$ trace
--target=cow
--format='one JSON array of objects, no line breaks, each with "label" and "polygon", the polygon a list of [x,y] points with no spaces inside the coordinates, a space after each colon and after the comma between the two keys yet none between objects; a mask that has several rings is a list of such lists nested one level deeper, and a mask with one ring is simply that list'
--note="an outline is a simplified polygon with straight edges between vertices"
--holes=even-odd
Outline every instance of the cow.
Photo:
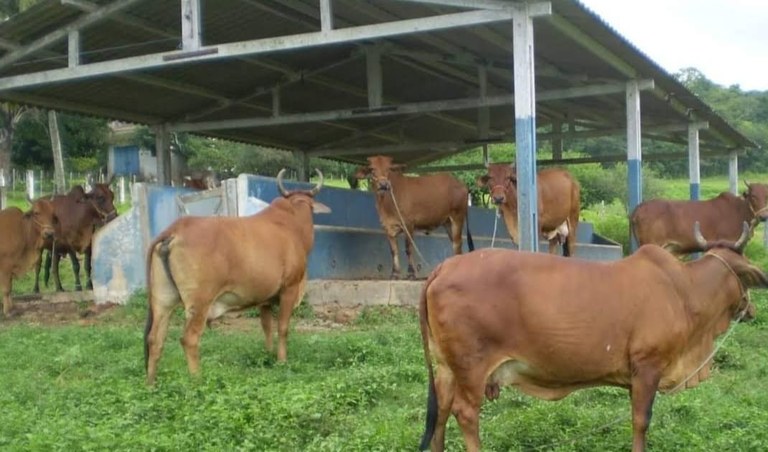
[{"label": "cow", "polygon": [[215,188],[219,186],[220,182],[216,174],[211,170],[207,170],[203,171],[193,171],[183,177],[182,185],[183,187],[198,190],[207,190]]},{"label": "cow", "polygon": [[649,244],[656,244],[679,256],[702,251],[692,232],[694,222],[700,222],[703,235],[713,239],[734,240],[740,235],[742,223],[746,221],[751,227],[752,233],[759,222],[768,219],[768,185],[745,182],[746,188],[741,197],[724,191],[713,199],[702,201],[667,200],[657,199],[642,202],[635,208],[630,217],[630,227],[638,245]]},{"label": "cow", "polygon": [[[117,217],[117,213],[114,204],[114,194],[109,187],[111,180],[105,183],[95,183],[87,194],[80,185],[74,186],[66,195],[57,195],[52,198],[55,213],[58,220],[54,237],[46,241],[41,251],[41,257],[44,250],[48,251],[44,266],[45,271],[44,280],[47,286],[49,278],[49,270],[53,276],[57,291],[63,291],[59,273],[59,261],[61,256],[68,254],[72,263],[75,280],[75,289],[81,291],[82,287],[80,276],[80,265],[77,253],[84,254],[84,261],[87,278],[86,289],[92,289],[91,271],[92,267],[91,256],[91,248],[92,238],[96,229]],[[39,276],[42,258],[36,264],[34,292],[39,294]]]},{"label": "cow", "polygon": [[3,313],[7,318],[11,313],[13,306],[10,294],[14,278],[24,275],[39,259],[41,249],[45,240],[53,236],[56,219],[52,203],[45,199],[32,200],[27,198],[32,207],[26,213],[16,207],[10,207],[0,211],[0,229],[2,237],[0,241],[0,288],[3,294]]},{"label": "cow", "polygon": [[[515,385],[524,393],[547,400],[558,400],[578,389],[597,386],[617,386],[630,390],[633,433],[633,452],[643,451],[656,391],[666,392],[695,386],[709,376],[715,338],[724,332],[733,318],[740,319],[749,308],[747,287],[768,287],[768,276],[740,254],[749,234],[746,223],[737,242],[706,242],[700,233],[695,234],[706,253],[699,260],[684,262],[657,245],[644,245],[633,255],[614,262],[599,262],[512,250],[488,249],[449,258],[433,271],[423,287],[419,304],[421,334],[428,373],[429,389],[426,429],[421,445],[422,451],[431,443],[433,452],[444,450],[445,423],[451,413],[455,414],[469,451],[479,450],[479,412],[484,394],[489,399],[498,398],[501,385]],[[436,362],[436,377],[431,364],[433,356]]]},{"label": "cow", "polygon": [[148,302],[149,307],[144,339],[147,383],[153,385],[172,310],[181,302],[185,308],[186,320],[182,340],[189,371],[194,376],[200,373],[199,342],[207,320],[214,320],[229,311],[258,306],[267,350],[272,351],[272,324],[271,303],[279,302],[277,360],[286,361],[288,328],[291,314],[303,297],[307,276],[307,260],[314,243],[313,213],[328,213],[331,209],[314,199],[324,183],[322,174],[318,169],[319,183],[310,190],[287,191],[281,181],[286,170],[282,169],[277,176],[277,186],[281,195],[260,212],[248,217],[183,217],[174,222],[151,243],[147,256]]},{"label": "cow", "polygon": [[[580,185],[567,170],[558,168],[548,168],[538,172],[537,177],[538,221],[540,232],[549,241],[549,253],[556,253],[558,244],[562,244],[562,256],[573,256],[580,213]],[[516,167],[501,163],[487,165],[487,173],[477,179],[477,185],[489,189],[491,201],[500,209],[510,237],[517,245],[519,238],[517,194],[517,176]]]},{"label": "cow", "polygon": [[369,165],[358,169],[354,179],[370,178],[369,186],[376,191],[375,202],[376,208],[381,223],[389,242],[392,259],[392,268],[391,279],[398,279],[400,274],[399,250],[396,237],[405,231],[405,249],[408,260],[407,277],[415,280],[415,269],[412,253],[412,238],[415,230],[429,231],[440,226],[445,226],[452,243],[454,254],[462,254],[462,228],[467,221],[467,241],[470,252],[474,249],[467,219],[468,207],[468,188],[453,176],[447,173],[441,173],[419,176],[405,176],[401,171],[404,165],[394,163],[391,156],[373,156],[368,158]]}]

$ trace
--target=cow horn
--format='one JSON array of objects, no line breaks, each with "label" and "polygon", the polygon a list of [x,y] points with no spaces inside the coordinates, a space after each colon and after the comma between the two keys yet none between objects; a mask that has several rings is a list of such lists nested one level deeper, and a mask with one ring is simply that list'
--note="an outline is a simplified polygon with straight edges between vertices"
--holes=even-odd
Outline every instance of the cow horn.
[{"label": "cow horn", "polygon": [[741,250],[742,248],[746,243],[747,242],[750,230],[748,223],[745,220],[743,223],[742,233],[741,235],[734,245],[734,249]]},{"label": "cow horn", "polygon": [[31,205],[35,204],[34,203],[34,201],[30,197],[28,193],[27,193],[25,197],[27,202]]},{"label": "cow horn", "polygon": [[276,178],[277,182],[277,184],[280,194],[284,197],[288,197],[290,193],[283,185],[282,179],[285,172],[286,172],[286,168],[282,168],[278,173]]},{"label": "cow horn", "polygon": [[697,220],[694,224],[694,237],[699,247],[703,249],[706,249],[708,245],[706,240],[705,239],[702,235],[700,229],[700,224]]},{"label": "cow horn", "polygon": [[748,190],[750,187],[750,183],[745,179],[744,178],[744,183]]},{"label": "cow horn", "polygon": [[312,196],[316,196],[322,187],[324,182],[324,177],[322,173],[319,169],[315,168],[316,173],[317,173],[319,178],[319,182],[312,188],[310,192]]}]

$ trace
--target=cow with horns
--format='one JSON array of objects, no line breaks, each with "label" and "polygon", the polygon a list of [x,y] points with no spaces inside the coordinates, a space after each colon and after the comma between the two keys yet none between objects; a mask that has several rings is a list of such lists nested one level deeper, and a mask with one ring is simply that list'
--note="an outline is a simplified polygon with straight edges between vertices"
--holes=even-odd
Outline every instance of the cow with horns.
[{"label": "cow with horns", "polygon": [[[556,253],[558,243],[563,245],[563,256],[573,256],[574,252],[580,212],[580,185],[567,170],[556,168],[548,168],[538,172],[537,179],[538,221],[540,232],[549,240],[549,253]],[[515,166],[500,163],[487,165],[487,174],[479,177],[477,181],[478,186],[490,189],[491,202],[500,209],[510,237],[515,243],[519,243],[517,191],[517,172]]]},{"label": "cow with horns", "polygon": [[408,279],[415,279],[415,269],[412,250],[415,245],[412,243],[413,235],[416,230],[430,231],[441,226],[445,226],[453,246],[454,254],[462,254],[462,229],[466,221],[467,244],[470,251],[474,249],[467,218],[468,210],[468,188],[451,174],[441,173],[418,176],[407,176],[401,173],[405,165],[393,163],[392,157],[386,156],[368,156],[369,165],[361,168],[349,179],[351,187],[356,188],[358,179],[369,178],[369,187],[376,192],[376,208],[381,223],[389,242],[392,258],[392,278],[397,279],[400,275],[400,263],[397,236],[405,232],[405,250],[408,260]]},{"label": "cow with horns", "polygon": [[284,168],[277,174],[277,184],[280,194],[268,207],[256,214],[244,218],[221,217],[181,217],[160,234],[150,245],[147,258],[148,303],[149,309],[145,332],[145,360],[148,384],[153,384],[172,312],[179,303],[183,304],[187,316],[182,341],[190,374],[199,374],[199,342],[207,321],[215,319],[229,311],[258,307],[267,350],[272,350],[272,303],[279,303],[277,361],[286,361],[288,328],[292,311],[300,302],[304,294],[307,276],[307,258],[314,244],[313,213],[328,213],[331,209],[314,199],[324,183],[322,174],[318,169],[319,183],[310,190],[288,191],[283,185]]},{"label": "cow with horns", "polygon": [[741,232],[741,225],[746,221],[750,226],[750,235],[758,223],[768,219],[768,185],[745,182],[747,188],[740,197],[725,191],[713,199],[702,201],[667,200],[658,199],[646,201],[636,207],[630,217],[630,226],[638,245],[655,244],[667,249],[674,254],[681,255],[704,251],[692,232],[694,223],[699,221],[703,236],[721,240],[735,240]]},{"label": "cow with horns", "polygon": [[[612,262],[593,262],[538,253],[488,249],[449,258],[433,271],[423,288],[419,305],[421,331],[429,381],[426,430],[420,448],[443,451],[446,421],[454,413],[469,451],[480,450],[479,413],[483,398],[496,399],[503,385],[514,385],[527,394],[547,400],[558,400],[578,389],[597,386],[617,386],[630,390],[634,452],[644,451],[655,393],[693,387],[709,376],[716,338],[727,330],[730,320],[742,317],[749,307],[748,287],[768,287],[768,276],[740,254],[749,234],[747,224],[736,242],[706,242],[696,228],[692,234],[706,254],[696,261],[683,262],[657,245],[646,245],[627,258]],[[436,376],[431,365],[434,357],[437,367]]]},{"label": "cow with horns", "polygon": [[40,259],[40,252],[45,241],[53,236],[56,219],[52,203],[46,199],[31,200],[27,198],[31,206],[30,210],[25,212],[15,207],[10,207],[0,211],[0,229],[2,237],[0,241],[0,289],[3,295],[3,313],[6,317],[10,315],[13,307],[10,295],[13,279],[24,275]]},{"label": "cow with horns", "polygon": [[51,198],[57,220],[54,237],[47,240],[41,250],[41,259],[36,263],[34,292],[39,293],[39,277],[43,251],[49,250],[44,263],[44,281],[47,287],[50,273],[52,274],[57,291],[63,291],[59,271],[59,261],[62,256],[69,255],[73,268],[75,279],[75,289],[81,291],[82,287],[80,276],[80,264],[77,254],[84,254],[84,260],[86,275],[86,289],[92,289],[91,270],[91,248],[93,236],[98,228],[117,217],[117,213],[114,203],[114,194],[110,188],[112,179],[104,183],[95,183],[90,191],[86,193],[81,185],[76,185],[66,195],[56,195]]}]

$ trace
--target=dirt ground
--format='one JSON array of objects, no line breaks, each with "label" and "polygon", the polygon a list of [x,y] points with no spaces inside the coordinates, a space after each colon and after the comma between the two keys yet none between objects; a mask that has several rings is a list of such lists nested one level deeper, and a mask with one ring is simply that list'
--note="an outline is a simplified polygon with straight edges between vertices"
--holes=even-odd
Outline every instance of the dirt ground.
[{"label": "dirt ground", "polygon": [[[52,326],[65,325],[79,325],[84,326],[109,323],[117,317],[117,312],[121,309],[120,305],[112,303],[101,304],[85,301],[70,301],[60,302],[38,301],[16,301],[10,318],[0,319],[0,326],[17,323]],[[355,320],[360,312],[360,308],[341,307],[335,305],[313,306],[314,318],[307,319],[294,316],[292,323],[296,331],[325,331],[341,328]],[[234,312],[226,314],[212,323],[210,328],[237,331],[255,331],[261,328],[259,320],[252,314],[248,312]],[[276,323],[272,326],[276,328]]]}]

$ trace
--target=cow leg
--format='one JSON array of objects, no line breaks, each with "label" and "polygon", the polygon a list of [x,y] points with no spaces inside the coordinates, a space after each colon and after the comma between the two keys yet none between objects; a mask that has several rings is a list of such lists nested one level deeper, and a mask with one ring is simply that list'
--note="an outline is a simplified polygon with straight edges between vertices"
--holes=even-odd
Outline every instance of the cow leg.
[{"label": "cow leg", "polygon": [[389,242],[392,260],[392,268],[391,279],[399,279],[400,273],[399,250],[397,243],[397,239],[395,234],[390,234],[388,231],[387,238]]},{"label": "cow leg", "polygon": [[6,318],[10,317],[13,307],[13,303],[10,295],[12,288],[12,278],[9,272],[9,274],[1,276],[0,283],[0,287],[2,287],[3,293],[3,313]]},{"label": "cow leg", "polygon": [[201,337],[205,327],[209,309],[209,298],[196,297],[190,304],[185,300],[185,304],[186,322],[183,335],[181,339],[181,343],[184,349],[190,374],[197,377],[200,373],[200,365],[199,346]]},{"label": "cow leg", "polygon": [[431,444],[431,448],[432,452],[442,452],[444,448],[446,425],[451,413],[455,391],[455,380],[451,371],[446,367],[439,367],[436,373],[435,382],[436,396],[438,404],[438,414],[434,433]]},{"label": "cow leg", "polygon": [[84,257],[84,261],[86,274],[87,278],[86,287],[87,290],[93,290],[92,275],[92,249],[90,246],[85,250]]},{"label": "cow leg", "polygon": [[474,381],[470,378],[465,385],[458,386],[455,393],[453,404],[453,411],[463,435],[467,452],[480,452],[479,421],[480,406],[482,402],[485,385],[482,381]]},{"label": "cow leg", "polygon": [[62,286],[59,273],[59,269],[60,255],[58,252],[52,252],[52,262],[51,273],[54,279],[56,286],[56,291],[63,292],[64,290]]},{"label": "cow leg", "polygon": [[[40,291],[39,283],[42,260],[42,257],[44,252],[44,248],[40,250],[38,258],[35,263],[35,282],[33,290],[34,293],[39,293]],[[50,260],[50,254],[49,257]]]},{"label": "cow leg", "polygon": [[268,352],[272,352],[273,348],[272,325],[272,319],[271,302],[261,306],[260,309],[260,320],[261,324],[265,337],[265,347]]},{"label": "cow leg", "polygon": [[410,280],[415,280],[415,268],[413,260],[413,253],[412,249],[415,246],[409,238],[409,235],[413,238],[413,231],[409,231],[409,234],[404,236],[405,246],[405,250],[408,262],[407,278]]},{"label": "cow leg", "polygon": [[173,309],[173,303],[169,306],[165,305],[160,305],[156,307],[151,307],[153,319],[152,326],[148,334],[147,339],[148,346],[147,377],[146,384],[151,385],[155,383],[158,362],[162,354],[163,349],[168,330],[169,323]]},{"label": "cow leg", "polygon": [[298,305],[303,294],[304,280],[298,283],[287,287],[280,293],[278,320],[278,347],[277,356],[278,362],[285,362],[287,358],[287,339],[290,320],[294,307]]},{"label": "cow leg", "polygon": [[635,369],[631,384],[631,398],[633,430],[633,441],[632,452],[641,452],[645,451],[647,430],[651,420],[653,403],[658,386],[659,378],[658,372],[654,369],[645,368]]},{"label": "cow leg", "polygon": [[70,260],[72,264],[73,272],[75,279],[75,289],[78,291],[82,291],[82,286],[80,278],[80,265],[78,257],[74,251],[70,251],[69,253]]}]

